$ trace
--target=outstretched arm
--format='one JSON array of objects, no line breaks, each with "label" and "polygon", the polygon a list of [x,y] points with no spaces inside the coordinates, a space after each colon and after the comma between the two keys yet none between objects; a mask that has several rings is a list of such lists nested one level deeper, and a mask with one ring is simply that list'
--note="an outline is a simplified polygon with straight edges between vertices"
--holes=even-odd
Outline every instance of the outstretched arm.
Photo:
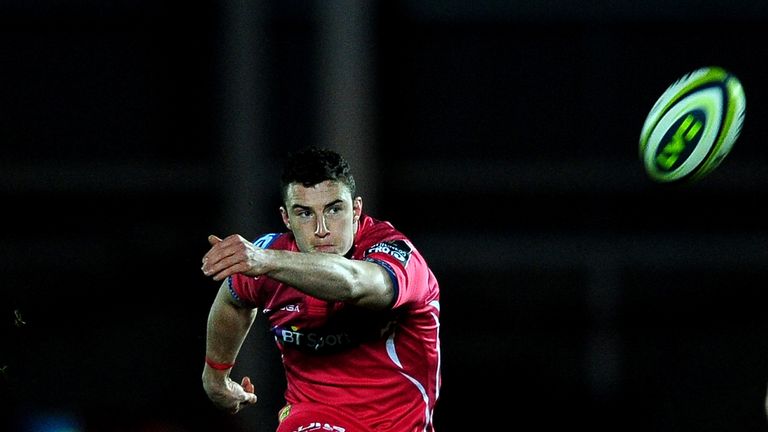
[{"label": "outstretched arm", "polygon": [[340,255],[325,253],[307,253],[257,248],[239,235],[232,235],[222,240],[215,236],[208,237],[212,247],[204,257],[202,269],[205,275],[210,276],[215,280],[223,280],[232,274],[239,273],[254,276],[266,275],[303,291],[315,297],[331,301],[343,301],[374,309],[386,308],[391,304],[394,294],[393,283],[386,270],[379,265],[365,261],[348,259]]},{"label": "outstretched arm", "polygon": [[234,414],[247,405],[256,403],[257,398],[254,392],[254,388],[247,375],[239,385],[230,379],[231,368],[220,366],[214,367],[210,364],[233,364],[257,313],[255,309],[243,308],[233,302],[225,281],[220,288],[210,310],[207,325],[206,348],[206,361],[202,377],[204,390],[215,405]]}]

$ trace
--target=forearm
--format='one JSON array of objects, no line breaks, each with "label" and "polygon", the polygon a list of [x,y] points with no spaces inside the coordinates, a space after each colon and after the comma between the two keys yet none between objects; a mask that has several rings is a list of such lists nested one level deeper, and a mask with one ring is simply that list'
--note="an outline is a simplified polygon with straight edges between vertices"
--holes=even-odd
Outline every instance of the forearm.
[{"label": "forearm", "polygon": [[[209,313],[207,325],[206,346],[206,356],[213,361],[220,363],[234,363],[236,358],[256,315],[256,310],[236,307],[229,299],[229,293],[223,285],[219,291]],[[206,370],[210,369],[206,365]]]},{"label": "forearm", "polygon": [[241,308],[232,301],[225,281],[220,288],[209,313],[207,328],[206,349],[206,360],[202,375],[203,387],[209,398],[215,405],[232,413],[236,413],[245,406],[256,403],[257,397],[254,393],[253,385],[248,377],[244,377],[240,385],[230,379],[231,368],[228,364],[234,364],[235,359],[246,337],[256,315],[256,309]]},{"label": "forearm", "polygon": [[342,301],[361,304],[370,307],[384,307],[389,304],[393,290],[391,281],[385,271],[378,265],[365,261],[351,260],[339,255],[320,253],[303,253],[275,250],[270,252],[270,266],[266,274],[270,277],[295,287],[312,296],[330,301]]}]

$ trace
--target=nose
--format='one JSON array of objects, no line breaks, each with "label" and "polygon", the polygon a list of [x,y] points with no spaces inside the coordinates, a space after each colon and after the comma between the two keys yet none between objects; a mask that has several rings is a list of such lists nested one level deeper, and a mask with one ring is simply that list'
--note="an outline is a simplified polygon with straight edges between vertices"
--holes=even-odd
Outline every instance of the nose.
[{"label": "nose", "polygon": [[323,216],[318,217],[317,222],[316,229],[314,233],[317,237],[324,237],[328,235],[329,231],[326,224],[324,215],[321,215]]}]

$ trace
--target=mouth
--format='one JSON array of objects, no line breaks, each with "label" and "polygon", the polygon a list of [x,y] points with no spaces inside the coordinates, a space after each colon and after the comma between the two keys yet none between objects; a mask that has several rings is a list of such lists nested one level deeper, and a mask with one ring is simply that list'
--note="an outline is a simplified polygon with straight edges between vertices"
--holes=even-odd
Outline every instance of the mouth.
[{"label": "mouth", "polygon": [[335,246],[333,245],[316,245],[315,247],[314,245],[314,250],[318,252],[331,253],[335,252]]}]

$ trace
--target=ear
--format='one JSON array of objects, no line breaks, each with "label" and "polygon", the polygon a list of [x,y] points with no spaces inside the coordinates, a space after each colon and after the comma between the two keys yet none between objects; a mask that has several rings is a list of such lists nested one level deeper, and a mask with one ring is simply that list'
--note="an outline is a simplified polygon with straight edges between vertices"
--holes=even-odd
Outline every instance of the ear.
[{"label": "ear", "polygon": [[282,220],[284,224],[288,230],[291,230],[289,215],[287,211],[282,205],[279,209],[280,211]]},{"label": "ear", "polygon": [[361,216],[363,207],[363,203],[362,198],[358,196],[353,201],[353,220],[354,222],[358,222]]}]

